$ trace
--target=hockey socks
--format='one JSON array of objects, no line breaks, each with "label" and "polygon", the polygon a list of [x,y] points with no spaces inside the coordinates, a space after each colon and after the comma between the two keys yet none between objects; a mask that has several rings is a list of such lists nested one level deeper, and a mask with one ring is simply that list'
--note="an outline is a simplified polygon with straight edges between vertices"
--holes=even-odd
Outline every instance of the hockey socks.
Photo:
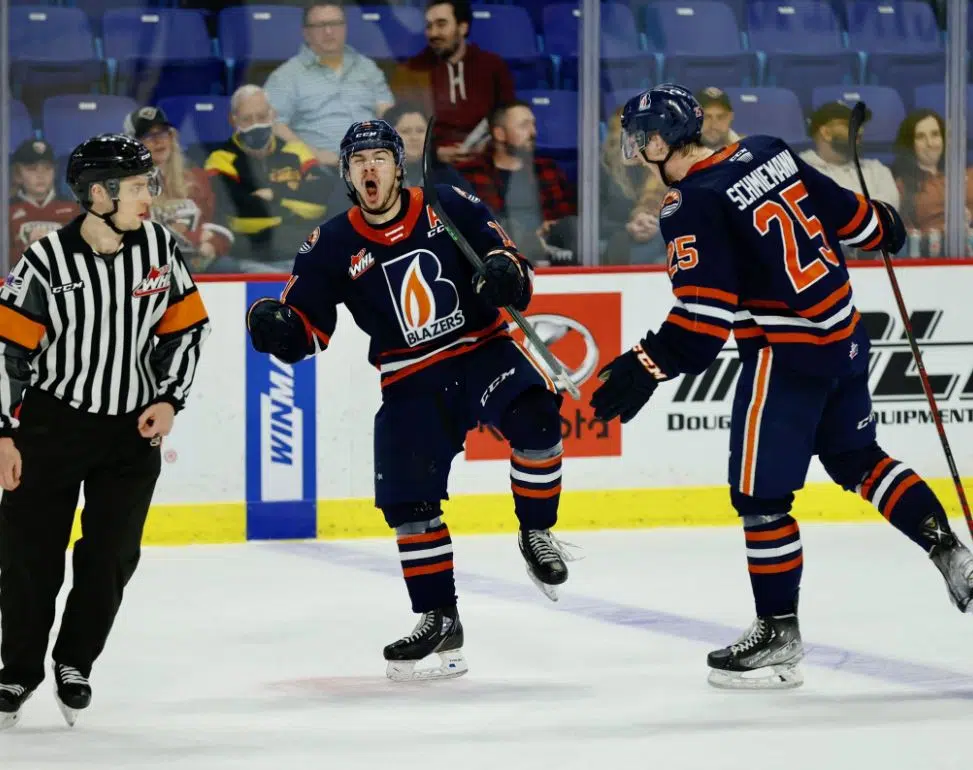
[{"label": "hockey socks", "polygon": [[511,465],[510,473],[511,485],[515,503],[515,510],[522,530],[545,530],[550,528],[557,522],[557,513],[561,488],[561,474],[563,450],[560,441],[556,446],[543,450],[513,450],[510,461]]},{"label": "hockey socks", "polygon": [[951,532],[946,513],[938,499],[922,478],[906,465],[890,457],[886,456],[879,461],[858,486],[856,490],[862,497],[876,507],[891,524],[927,552]]},{"label": "hockey socks", "polygon": [[743,516],[748,566],[758,617],[777,616],[795,612],[803,565],[803,553],[798,523],[788,514],[758,516],[748,515]]},{"label": "hockey socks", "polygon": [[397,543],[406,584],[414,612],[423,613],[456,604],[456,599],[452,543],[448,528],[439,518],[424,525],[423,531],[415,532],[416,527],[407,525],[397,528]]}]

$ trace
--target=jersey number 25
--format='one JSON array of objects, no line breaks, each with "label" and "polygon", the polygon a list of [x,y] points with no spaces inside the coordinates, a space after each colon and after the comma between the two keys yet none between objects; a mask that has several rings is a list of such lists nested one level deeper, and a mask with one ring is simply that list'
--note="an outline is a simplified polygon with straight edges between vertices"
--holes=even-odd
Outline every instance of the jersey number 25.
[{"label": "jersey number 25", "polygon": [[[767,200],[753,211],[753,224],[762,237],[770,234],[772,222],[777,222],[783,243],[785,270],[796,293],[800,293],[825,276],[830,268],[824,263],[839,267],[839,259],[829,245],[820,220],[816,217],[806,215],[799,205],[808,195],[803,182],[798,181],[779,192],[784,204],[774,200]],[[802,264],[800,247],[797,237],[796,225],[801,226],[809,241],[820,238],[820,245],[817,250],[821,258],[816,256],[806,263]]]}]

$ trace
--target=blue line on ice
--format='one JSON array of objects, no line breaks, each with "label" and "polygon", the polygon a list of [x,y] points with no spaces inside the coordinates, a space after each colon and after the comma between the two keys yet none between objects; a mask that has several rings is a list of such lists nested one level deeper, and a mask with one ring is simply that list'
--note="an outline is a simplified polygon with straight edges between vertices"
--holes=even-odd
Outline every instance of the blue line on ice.
[{"label": "blue line on ice", "polygon": [[[457,577],[464,590],[503,600],[533,604],[550,610],[561,611],[577,617],[629,628],[635,628],[676,638],[718,647],[736,639],[742,629],[713,622],[640,607],[620,604],[599,598],[578,596],[566,589],[557,605],[546,601],[524,574],[524,583],[511,582],[457,570]],[[909,661],[881,656],[833,646],[805,642],[805,664],[825,669],[868,677],[889,684],[931,689],[944,696],[973,700],[973,675],[966,673]],[[401,580],[400,565],[394,560],[320,541],[267,544],[270,548],[346,567],[370,572]],[[705,669],[705,660],[701,654],[700,667]]]}]

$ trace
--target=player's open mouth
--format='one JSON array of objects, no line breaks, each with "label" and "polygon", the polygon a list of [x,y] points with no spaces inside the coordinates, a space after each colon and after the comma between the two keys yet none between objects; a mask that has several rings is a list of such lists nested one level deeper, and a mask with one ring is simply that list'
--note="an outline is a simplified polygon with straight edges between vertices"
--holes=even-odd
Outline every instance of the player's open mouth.
[{"label": "player's open mouth", "polygon": [[376,181],[372,180],[366,180],[364,184],[366,196],[370,199],[377,197],[378,193],[378,185]]}]

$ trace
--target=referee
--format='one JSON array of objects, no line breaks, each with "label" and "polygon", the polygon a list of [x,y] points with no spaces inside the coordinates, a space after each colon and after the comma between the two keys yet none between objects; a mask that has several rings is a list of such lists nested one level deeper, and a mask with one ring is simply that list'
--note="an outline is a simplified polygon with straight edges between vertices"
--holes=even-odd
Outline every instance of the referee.
[{"label": "referee", "polygon": [[149,220],[152,197],[159,193],[159,180],[147,147],[124,135],[100,135],[80,144],[69,157],[67,180],[86,213],[29,246],[0,291],[0,523],[0,729],[16,724],[21,706],[44,679],[44,663],[80,488],[85,487],[82,534],[73,551],[73,581],[52,655],[58,705],[70,726],[91,700],[90,672],[105,644],[128,582],[138,565],[143,528],[161,466],[160,445],[187,396],[209,324],[204,305],[170,232]]}]

